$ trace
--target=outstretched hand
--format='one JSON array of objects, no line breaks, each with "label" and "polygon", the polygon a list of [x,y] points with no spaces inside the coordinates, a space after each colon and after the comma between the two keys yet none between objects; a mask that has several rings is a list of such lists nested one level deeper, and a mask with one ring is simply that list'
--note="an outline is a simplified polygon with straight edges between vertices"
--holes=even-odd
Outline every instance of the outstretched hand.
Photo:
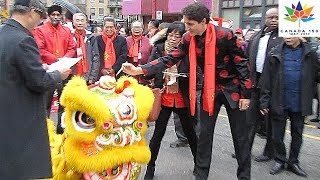
[{"label": "outstretched hand", "polygon": [[129,63],[123,63],[122,66],[123,72],[132,76],[134,76],[138,75],[143,74],[142,68],[140,67],[135,67],[133,64]]}]

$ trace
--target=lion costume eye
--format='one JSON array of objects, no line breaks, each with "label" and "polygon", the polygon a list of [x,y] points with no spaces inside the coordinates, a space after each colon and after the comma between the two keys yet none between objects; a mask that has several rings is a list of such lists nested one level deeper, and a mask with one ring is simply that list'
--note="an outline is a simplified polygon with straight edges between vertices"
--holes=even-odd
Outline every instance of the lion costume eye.
[{"label": "lion costume eye", "polygon": [[93,118],[86,114],[78,111],[73,113],[73,124],[76,130],[83,132],[92,132],[95,128],[96,127],[95,120]]}]

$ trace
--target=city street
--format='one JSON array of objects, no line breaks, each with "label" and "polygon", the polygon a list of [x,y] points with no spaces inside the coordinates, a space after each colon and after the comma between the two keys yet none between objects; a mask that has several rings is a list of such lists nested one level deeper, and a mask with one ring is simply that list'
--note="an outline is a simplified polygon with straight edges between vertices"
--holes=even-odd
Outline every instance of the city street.
[{"label": "city street", "polygon": [[[189,148],[170,148],[169,144],[176,140],[174,128],[173,120],[170,120],[165,136],[162,142],[160,152],[156,164],[155,180],[191,180],[195,178],[192,174],[193,168],[193,164],[191,152]],[[213,152],[209,180],[236,180],[236,175],[237,161],[230,156],[234,151],[231,134],[228,121],[224,107],[222,108],[216,125],[213,146]],[[308,174],[308,179],[312,180],[316,180],[320,179],[320,130],[311,125],[306,127],[305,126],[302,149],[300,155],[301,166]],[[273,165],[274,161],[259,163],[252,159],[252,169],[251,174],[253,180],[293,180],[304,179],[286,170],[279,174],[274,176],[269,174],[269,170]],[[256,136],[253,148],[252,155],[254,157],[260,154],[265,143],[265,140],[257,136]],[[285,138],[286,140],[287,149],[289,148],[288,141],[291,140],[290,131],[289,132],[290,127],[288,125]],[[151,138],[153,132],[154,126],[151,125],[147,134],[147,139]],[[143,179],[145,170],[143,170],[139,179]]]},{"label": "city street", "polygon": [[[154,180],[194,180],[193,172],[193,164],[191,152],[188,147],[178,148],[170,148],[169,144],[177,139],[174,130],[173,120],[171,119],[169,122],[165,136],[162,142],[160,151],[156,165],[156,170]],[[228,121],[225,110],[222,106],[216,126],[213,147],[213,152],[209,180],[236,180],[236,175],[237,161],[230,156],[234,151],[234,150]],[[313,180],[318,180],[320,177],[320,130],[312,125],[306,125],[304,131],[303,144],[300,155],[300,161],[301,165],[308,174],[308,179]],[[273,165],[273,161],[258,163],[252,159],[252,169],[251,174],[253,180],[299,180],[305,179],[285,170],[278,175],[273,176],[269,174],[269,170]],[[253,148],[252,155],[254,157],[260,154],[265,143],[265,139],[256,136]],[[150,123],[149,129],[146,135],[147,141],[151,138],[154,128],[154,123]],[[288,143],[291,138],[289,130],[291,126],[288,126],[286,132],[285,140],[288,150],[289,146]],[[145,167],[143,167],[139,180],[142,180],[145,172]],[[56,114],[53,114],[52,119],[56,120]]]}]

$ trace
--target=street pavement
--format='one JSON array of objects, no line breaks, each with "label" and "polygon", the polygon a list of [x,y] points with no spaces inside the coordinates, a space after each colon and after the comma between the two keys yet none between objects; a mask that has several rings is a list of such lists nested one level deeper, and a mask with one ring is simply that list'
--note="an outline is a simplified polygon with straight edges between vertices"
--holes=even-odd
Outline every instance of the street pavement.
[{"label": "street pavement", "polygon": [[[174,129],[173,119],[170,119],[167,130],[162,142],[160,152],[156,164],[156,168],[154,180],[193,180],[194,176],[192,175],[193,167],[193,162],[191,152],[189,147],[171,148],[169,147],[170,143],[176,140]],[[237,180],[236,175],[237,161],[230,156],[234,151],[231,134],[228,121],[224,107],[222,108],[219,115],[215,129],[213,145],[211,169],[210,168],[209,180]],[[302,167],[308,174],[308,180],[320,180],[320,130],[311,125],[306,125],[304,131],[303,143],[300,155],[300,163]],[[301,180],[307,178],[302,178],[286,170],[277,175],[270,175],[269,171],[275,162],[273,161],[259,163],[255,162],[252,158],[251,179],[256,180]],[[266,140],[256,136],[252,152],[252,156],[253,158],[262,152]],[[290,146],[291,137],[290,134],[290,127],[288,122],[285,138],[287,153]],[[154,124],[151,123],[146,135],[148,142],[153,133],[154,128]],[[142,180],[145,172],[145,166],[143,166],[139,180]],[[52,119],[56,120],[55,115]]]}]

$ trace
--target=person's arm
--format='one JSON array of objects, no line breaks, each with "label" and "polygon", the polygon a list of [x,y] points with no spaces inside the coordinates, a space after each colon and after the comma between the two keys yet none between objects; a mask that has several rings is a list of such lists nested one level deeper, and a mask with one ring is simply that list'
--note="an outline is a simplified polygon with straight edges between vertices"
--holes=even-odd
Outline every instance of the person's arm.
[{"label": "person's arm", "polygon": [[238,70],[238,75],[240,82],[240,92],[241,98],[239,99],[250,99],[251,95],[252,84],[250,78],[250,74],[248,66],[248,60],[249,59],[245,58],[244,52],[240,49],[242,48],[237,47],[236,42],[236,36],[233,36],[232,31],[228,32],[232,34],[232,35],[228,35],[228,41],[226,41],[228,44],[229,53],[230,57],[233,61],[236,67],[237,72]]},{"label": "person's arm", "polygon": [[15,60],[14,62],[21,73],[21,75],[24,79],[27,87],[33,91],[39,92],[43,92],[48,90],[53,89],[61,82],[63,77],[60,75],[59,71],[54,71],[48,74],[43,67],[40,60],[39,51],[36,43],[32,37],[28,37],[19,42],[19,51],[14,55]]},{"label": "person's arm", "polygon": [[258,86],[260,89],[260,100],[259,98],[260,104],[260,110],[262,114],[266,115],[269,111],[271,96],[271,85],[272,81],[270,77],[272,72],[271,71],[270,65],[271,57],[272,56],[268,55],[264,64],[264,66],[259,82]]},{"label": "person's arm", "polygon": [[63,56],[67,57],[72,58],[75,56],[76,52],[76,44],[73,38],[71,31],[68,28],[67,31],[67,39],[68,39],[67,43],[68,43],[67,47],[67,51],[65,55]]},{"label": "person's arm", "polygon": [[37,28],[33,31],[33,35],[36,42],[39,48],[40,52],[41,59],[43,63],[49,64],[49,65],[57,61],[57,57],[53,54],[47,50],[47,46],[46,41],[43,34],[39,28]]},{"label": "person's arm", "polygon": [[95,37],[93,37],[92,39],[91,37],[92,54],[92,58],[91,63],[92,63],[90,72],[88,80],[93,82],[97,81],[99,73],[100,65],[100,58],[98,46],[97,41]]},{"label": "person's arm", "polygon": [[171,67],[181,60],[188,54],[189,46],[189,42],[185,38],[186,35],[184,35],[183,39],[176,48],[175,48],[165,56],[159,58],[139,67],[135,67],[131,64],[129,63],[125,63],[123,64],[124,68],[124,72],[128,74],[133,76],[143,74],[146,76],[151,76],[163,71],[166,69]]}]

